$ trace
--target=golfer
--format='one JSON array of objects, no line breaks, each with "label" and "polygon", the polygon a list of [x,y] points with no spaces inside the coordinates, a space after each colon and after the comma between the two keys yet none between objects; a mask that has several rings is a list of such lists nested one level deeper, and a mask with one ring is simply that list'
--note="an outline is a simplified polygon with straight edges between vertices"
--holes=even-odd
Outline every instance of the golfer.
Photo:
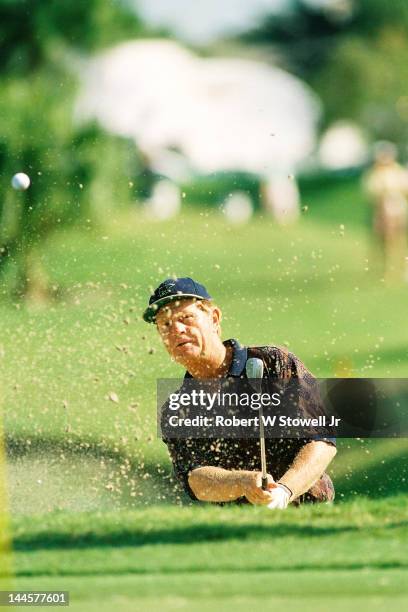
[{"label": "golfer", "polygon": [[[330,477],[324,472],[336,453],[335,439],[331,438],[293,439],[266,439],[266,460],[268,468],[268,489],[263,491],[260,464],[260,442],[255,439],[164,439],[172,459],[175,475],[184,489],[193,500],[219,503],[229,502],[258,504],[283,509],[290,503],[297,505],[303,502],[324,502],[334,500],[334,489]],[[227,377],[247,378],[245,371],[247,358],[261,358],[264,365],[264,379],[313,378],[299,359],[289,352],[275,346],[247,347],[241,346],[237,340],[230,339],[223,342],[221,338],[221,310],[214,302],[204,286],[189,278],[166,279],[155,290],[143,315],[145,321],[156,325],[159,334],[170,356],[187,370],[185,376],[200,379]]]}]

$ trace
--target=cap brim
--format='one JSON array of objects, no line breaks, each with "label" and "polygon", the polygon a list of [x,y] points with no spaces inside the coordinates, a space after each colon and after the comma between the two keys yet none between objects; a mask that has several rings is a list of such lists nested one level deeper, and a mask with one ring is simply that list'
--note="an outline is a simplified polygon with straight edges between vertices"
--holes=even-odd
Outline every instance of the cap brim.
[{"label": "cap brim", "polygon": [[143,320],[149,323],[154,323],[158,312],[162,307],[168,303],[182,299],[190,298],[194,298],[198,300],[211,299],[195,294],[178,294],[164,297],[149,305],[143,314]]}]

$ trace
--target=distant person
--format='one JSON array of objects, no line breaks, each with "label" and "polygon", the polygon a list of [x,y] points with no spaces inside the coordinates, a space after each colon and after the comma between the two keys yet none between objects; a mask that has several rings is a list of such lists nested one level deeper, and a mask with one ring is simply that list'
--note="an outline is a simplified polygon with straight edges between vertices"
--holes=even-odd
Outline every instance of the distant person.
[{"label": "distant person", "polygon": [[279,225],[288,225],[292,224],[298,220],[300,213],[300,195],[296,180],[293,175],[281,174],[267,177],[261,184],[261,204],[264,210],[270,214]]},{"label": "distant person", "polygon": [[[261,480],[259,440],[254,439],[164,438],[172,460],[176,477],[192,499],[210,502],[247,502],[283,509],[290,503],[333,501],[335,488],[325,471],[336,453],[335,439],[317,436],[312,439],[265,439],[267,458],[269,490],[263,490]],[[313,409],[317,408],[309,391],[315,380],[296,356],[276,346],[242,346],[234,339],[223,341],[221,337],[221,310],[215,304],[205,288],[190,278],[165,279],[155,290],[143,315],[145,321],[156,324],[159,335],[170,357],[186,369],[185,378],[207,379],[216,378],[246,378],[246,363],[249,358],[262,359],[264,366],[263,384],[267,386],[273,381],[294,378],[301,379],[307,402],[302,408]]]},{"label": "distant person", "polygon": [[396,161],[396,148],[393,144],[384,142],[377,145],[375,152],[375,162],[364,178],[364,186],[374,205],[372,220],[374,237],[380,244],[382,264],[382,268],[385,278],[401,279],[406,273],[405,265],[407,224],[408,218],[408,171]]}]

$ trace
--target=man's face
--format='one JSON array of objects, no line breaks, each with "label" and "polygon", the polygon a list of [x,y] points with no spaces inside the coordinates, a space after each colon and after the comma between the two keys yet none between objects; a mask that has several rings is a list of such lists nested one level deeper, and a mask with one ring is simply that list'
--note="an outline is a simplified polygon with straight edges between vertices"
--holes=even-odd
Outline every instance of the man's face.
[{"label": "man's face", "polygon": [[157,329],[167,350],[174,360],[183,364],[201,356],[211,350],[211,346],[215,339],[218,339],[218,325],[220,318],[220,312],[218,308],[206,309],[198,302],[185,299],[178,302],[172,302],[160,309],[156,317]]}]

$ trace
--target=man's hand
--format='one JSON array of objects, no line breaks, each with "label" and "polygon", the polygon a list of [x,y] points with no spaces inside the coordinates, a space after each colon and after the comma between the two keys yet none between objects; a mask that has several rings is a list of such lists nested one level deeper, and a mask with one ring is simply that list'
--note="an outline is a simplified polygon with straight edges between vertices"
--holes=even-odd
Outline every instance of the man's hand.
[{"label": "man's hand", "polygon": [[278,483],[270,491],[271,502],[267,505],[269,509],[286,509],[288,505],[291,494],[289,490],[285,486]]},{"label": "man's hand", "polygon": [[258,505],[268,505],[271,501],[271,492],[269,487],[276,486],[273,477],[269,474],[267,474],[268,483],[268,490],[264,491],[262,488],[262,473],[254,471],[244,471],[235,473],[239,475],[240,484],[243,496],[245,496],[251,504]]}]

